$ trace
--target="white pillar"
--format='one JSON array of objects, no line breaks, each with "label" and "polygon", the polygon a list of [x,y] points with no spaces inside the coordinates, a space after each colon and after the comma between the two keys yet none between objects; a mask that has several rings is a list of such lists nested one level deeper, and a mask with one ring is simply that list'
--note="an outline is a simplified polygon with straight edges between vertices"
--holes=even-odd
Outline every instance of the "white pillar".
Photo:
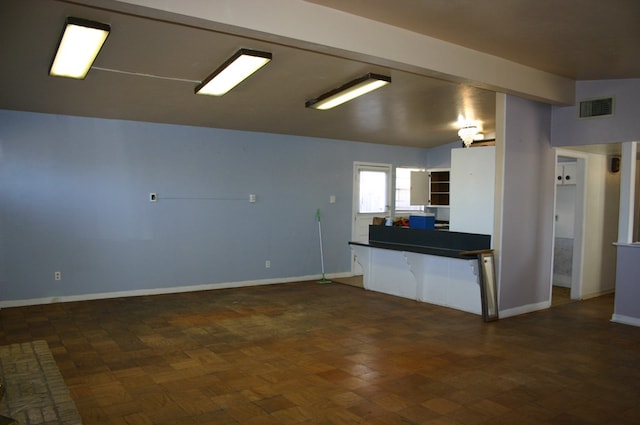
[{"label": "white pillar", "polygon": [[620,198],[620,204],[618,238],[618,243],[629,243],[633,242],[634,217],[636,173],[637,142],[624,142],[622,146],[621,171]]}]

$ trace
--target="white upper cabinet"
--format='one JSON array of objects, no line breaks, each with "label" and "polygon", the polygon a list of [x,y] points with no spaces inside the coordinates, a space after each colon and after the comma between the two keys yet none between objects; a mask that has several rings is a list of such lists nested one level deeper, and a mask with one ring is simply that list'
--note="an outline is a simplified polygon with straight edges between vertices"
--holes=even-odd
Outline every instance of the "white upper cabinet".
[{"label": "white upper cabinet", "polygon": [[556,184],[563,185],[576,185],[576,162],[568,162],[566,163],[560,163],[556,165]]},{"label": "white upper cabinet", "polygon": [[422,205],[434,207],[449,207],[450,185],[450,169],[433,169],[425,171],[415,171],[411,172],[411,180],[410,205]]},{"label": "white upper cabinet", "polygon": [[495,146],[484,146],[486,147],[463,148],[452,149],[451,176],[450,231],[455,231],[493,235],[494,217],[495,171]]}]

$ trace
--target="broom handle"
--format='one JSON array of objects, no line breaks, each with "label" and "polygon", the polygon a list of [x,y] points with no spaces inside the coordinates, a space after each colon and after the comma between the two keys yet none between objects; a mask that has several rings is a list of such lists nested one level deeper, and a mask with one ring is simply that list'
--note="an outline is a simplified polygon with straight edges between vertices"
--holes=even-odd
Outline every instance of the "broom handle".
[{"label": "broom handle", "polygon": [[321,226],[320,215],[320,211],[318,208],[317,214],[318,222],[319,238],[320,244],[321,264],[321,268],[323,279],[324,277],[324,273],[325,273],[324,269],[323,248],[322,237]]}]

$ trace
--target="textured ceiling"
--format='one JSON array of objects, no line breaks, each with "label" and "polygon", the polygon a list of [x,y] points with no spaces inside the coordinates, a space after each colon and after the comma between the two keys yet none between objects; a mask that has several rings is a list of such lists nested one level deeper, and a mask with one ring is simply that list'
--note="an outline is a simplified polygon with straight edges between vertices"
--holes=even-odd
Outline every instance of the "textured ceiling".
[{"label": "textured ceiling", "polygon": [[313,3],[341,10],[345,12],[406,29],[504,58],[539,69],[578,80],[640,78],[640,57],[637,53],[637,45],[640,38],[640,0],[481,0],[406,0],[391,2],[387,0],[305,0]]}]

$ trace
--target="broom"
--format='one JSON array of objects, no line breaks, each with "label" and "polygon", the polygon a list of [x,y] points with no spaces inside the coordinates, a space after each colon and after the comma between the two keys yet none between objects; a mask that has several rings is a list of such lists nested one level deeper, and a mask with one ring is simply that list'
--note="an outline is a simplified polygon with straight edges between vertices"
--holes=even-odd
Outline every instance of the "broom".
[{"label": "broom", "polygon": [[331,283],[331,281],[326,279],[325,276],[324,262],[323,253],[323,246],[322,239],[321,222],[320,209],[317,209],[317,213],[316,213],[318,224],[319,237],[320,247],[321,267],[322,271],[322,277],[321,279],[316,282],[318,283]]}]

